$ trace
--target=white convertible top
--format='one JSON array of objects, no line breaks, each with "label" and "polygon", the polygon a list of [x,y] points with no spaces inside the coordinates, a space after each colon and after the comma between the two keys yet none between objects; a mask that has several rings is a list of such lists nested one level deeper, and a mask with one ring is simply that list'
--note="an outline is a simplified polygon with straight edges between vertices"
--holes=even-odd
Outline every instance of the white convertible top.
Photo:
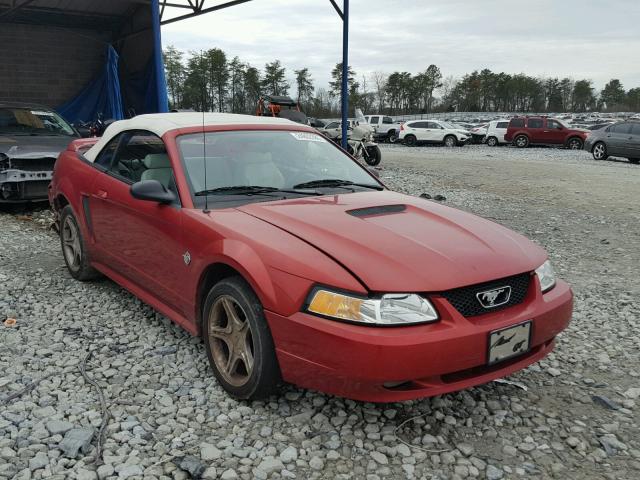
[{"label": "white convertible top", "polygon": [[219,113],[184,112],[174,113],[146,114],[126,120],[117,121],[108,126],[103,135],[98,142],[85,152],[84,157],[93,163],[98,154],[109,141],[121,132],[128,130],[145,130],[151,132],[160,137],[170,130],[200,126],[227,125],[299,125],[289,120],[273,117],[263,117],[247,115]]}]

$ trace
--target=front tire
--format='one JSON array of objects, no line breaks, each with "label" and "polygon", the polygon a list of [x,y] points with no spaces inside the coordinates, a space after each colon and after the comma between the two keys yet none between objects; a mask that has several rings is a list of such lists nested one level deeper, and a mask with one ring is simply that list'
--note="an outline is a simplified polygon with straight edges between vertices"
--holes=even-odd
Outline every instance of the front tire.
[{"label": "front tire", "polygon": [[281,380],[281,376],[272,337],[265,318],[263,308],[258,298],[249,285],[240,277],[230,277],[221,281],[212,288],[205,300],[203,311],[203,334],[205,349],[215,376],[223,388],[232,396],[238,399],[254,400],[267,397],[276,391]]},{"label": "front tire", "polygon": [[594,159],[597,160],[605,160],[609,157],[608,156],[606,145],[602,142],[597,142],[594,146],[592,150],[592,154]]},{"label": "front tire", "polygon": [[66,266],[72,277],[80,281],[85,281],[92,280],[100,275],[95,269],[91,267],[85,242],[73,210],[70,205],[66,205],[60,213],[59,233],[62,251]]},{"label": "front tire", "polygon": [[367,155],[365,156],[365,160],[368,165],[373,166],[377,166],[381,161],[381,151],[378,145],[375,146],[367,147],[366,151]]},{"label": "front tire", "polygon": [[579,138],[577,137],[573,137],[569,139],[567,143],[567,147],[572,150],[582,150],[584,145],[583,141]]},{"label": "front tire", "polygon": [[493,147],[497,146],[498,145],[498,141],[496,137],[489,137],[486,142],[488,146]]},{"label": "front tire", "polygon": [[407,135],[404,140],[406,145],[411,146],[416,146],[417,144],[417,137],[413,135]]},{"label": "front tire", "polygon": [[514,139],[514,143],[516,147],[521,148],[527,148],[529,145],[529,140],[527,136],[525,135],[519,135]]},{"label": "front tire", "polygon": [[451,148],[456,146],[458,142],[456,137],[453,135],[447,135],[444,139],[444,143],[445,147]]}]

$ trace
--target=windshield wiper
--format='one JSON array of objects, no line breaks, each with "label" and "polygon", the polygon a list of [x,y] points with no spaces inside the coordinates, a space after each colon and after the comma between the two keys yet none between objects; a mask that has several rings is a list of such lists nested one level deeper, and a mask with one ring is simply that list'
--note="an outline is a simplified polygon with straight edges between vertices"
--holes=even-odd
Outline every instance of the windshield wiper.
[{"label": "windshield wiper", "polygon": [[295,185],[293,188],[302,188],[343,187],[347,187],[354,186],[372,189],[380,191],[384,189],[381,185],[370,184],[356,183],[348,180],[334,179],[323,179],[321,180],[316,180],[303,183]]},{"label": "windshield wiper", "polygon": [[278,195],[270,195],[276,193],[290,193],[302,195],[321,195],[320,193],[312,190],[299,190],[294,187],[294,189],[281,189],[274,187],[243,185],[241,186],[231,186],[221,187],[200,191],[195,193],[196,196],[215,195],[255,195],[276,196]]}]

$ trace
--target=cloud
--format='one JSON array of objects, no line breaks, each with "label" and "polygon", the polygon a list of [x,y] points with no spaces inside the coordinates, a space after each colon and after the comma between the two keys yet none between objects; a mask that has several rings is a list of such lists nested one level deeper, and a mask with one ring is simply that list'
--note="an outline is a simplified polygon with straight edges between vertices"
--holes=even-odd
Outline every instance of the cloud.
[{"label": "cloud", "polygon": [[[543,76],[590,78],[599,89],[612,77],[619,78],[627,88],[640,86],[640,63],[635,61],[640,48],[640,38],[637,34],[637,23],[640,18],[640,3],[636,0],[612,0],[608,2],[587,2],[583,0],[539,0],[532,2],[497,0],[471,1],[465,0],[351,0],[350,63],[360,75],[378,71],[407,71],[415,73],[434,63],[440,67],[444,75],[460,76],[476,69],[488,68],[492,70]],[[342,59],[342,24],[328,0],[254,0],[248,3],[163,27],[163,42],[185,50],[204,50],[215,46],[258,67],[279,58],[292,76],[293,69],[309,67],[318,86],[327,86],[333,66]],[[206,0],[212,5],[220,1]]]}]

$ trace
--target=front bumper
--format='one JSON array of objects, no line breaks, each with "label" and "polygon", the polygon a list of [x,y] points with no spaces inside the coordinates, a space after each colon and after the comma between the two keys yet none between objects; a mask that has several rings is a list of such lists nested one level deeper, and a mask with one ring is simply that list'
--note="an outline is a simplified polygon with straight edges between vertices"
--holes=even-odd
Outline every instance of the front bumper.
[{"label": "front bumper", "polygon": [[[376,402],[393,402],[438,395],[475,386],[515,372],[545,357],[554,347],[554,339],[569,323],[572,311],[573,295],[568,285],[561,281],[550,291],[542,296],[537,280],[531,284],[524,303],[497,312],[469,318],[462,317],[443,297],[431,297],[442,318],[438,323],[420,326],[381,328],[359,326],[323,319],[299,311],[288,318],[266,311],[267,318],[274,340],[278,358],[284,380],[297,385],[357,400]],[[487,366],[488,336],[491,331],[517,324],[532,319],[531,349],[522,355],[491,366]]]},{"label": "front bumper", "polygon": [[52,171],[28,171],[13,169],[0,171],[0,203],[17,203],[47,201],[48,197],[48,186],[51,181],[52,175]]},{"label": "front bumper", "polygon": [[586,151],[591,152],[595,143],[593,138],[591,137],[593,136],[586,136],[588,137],[584,140],[583,149]]}]

